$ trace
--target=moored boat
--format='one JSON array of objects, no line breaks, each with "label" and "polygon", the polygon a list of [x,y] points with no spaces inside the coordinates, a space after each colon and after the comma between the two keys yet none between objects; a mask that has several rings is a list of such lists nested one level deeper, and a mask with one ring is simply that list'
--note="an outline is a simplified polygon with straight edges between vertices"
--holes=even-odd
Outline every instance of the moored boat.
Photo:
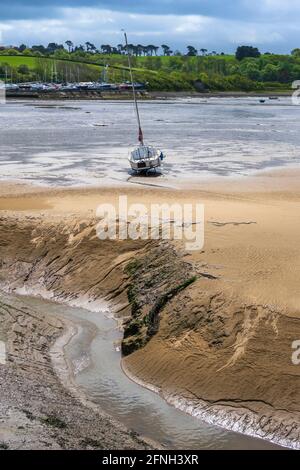
[{"label": "moored boat", "polygon": [[130,54],[128,46],[127,34],[124,32],[126,48],[128,58],[128,62],[134,103],[136,114],[138,126],[138,135],[139,145],[135,149],[130,152],[129,160],[132,170],[139,172],[146,172],[152,169],[155,169],[161,166],[162,162],[165,157],[162,151],[152,146],[146,145],[145,146],[139,110],[136,93],[136,85],[133,79],[133,75],[132,71]]},{"label": "moored boat", "polygon": [[158,149],[154,147],[148,146],[141,144],[136,149],[131,152],[129,160],[133,170],[142,172],[143,171],[147,171],[151,169],[160,167],[164,157],[163,153]]}]

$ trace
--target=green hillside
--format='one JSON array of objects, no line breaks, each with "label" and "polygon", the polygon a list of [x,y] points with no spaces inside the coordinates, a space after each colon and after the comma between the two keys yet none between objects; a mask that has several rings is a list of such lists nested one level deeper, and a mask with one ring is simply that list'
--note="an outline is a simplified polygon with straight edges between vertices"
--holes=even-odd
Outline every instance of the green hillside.
[{"label": "green hillside", "polygon": [[[166,91],[203,90],[222,91],[249,91],[278,90],[289,89],[293,80],[300,80],[300,58],[299,54],[289,55],[264,54],[259,57],[249,57],[238,61],[234,55],[194,56],[181,55],[175,56],[132,56],[132,62],[135,80],[146,82],[149,90]],[[128,60],[125,54],[111,54],[69,53],[65,51],[60,51],[47,57],[37,54],[31,57],[28,52],[25,56],[20,53],[8,55],[6,51],[0,51],[0,78],[7,81],[20,82],[36,80],[43,81],[96,81],[101,78],[113,82],[129,81]]]},{"label": "green hillside", "polygon": [[23,64],[26,64],[30,69],[34,69],[36,63],[36,59],[35,57],[15,56],[0,56],[0,65],[5,64],[3,63],[8,64],[14,67],[17,67]]},{"label": "green hillside", "polygon": [[[90,81],[96,81],[101,78],[113,82],[122,82],[130,79],[127,59],[121,56],[119,61],[111,60],[110,57],[103,56],[97,59],[97,63],[93,63],[86,59],[83,61],[70,58],[58,59],[54,57],[36,57],[21,55],[10,56],[2,54],[0,56],[0,79],[10,82],[43,81],[65,81],[69,82]],[[169,74],[146,68],[139,67],[143,64],[134,64],[133,70],[135,80],[147,83],[149,90],[188,90],[192,89],[192,85],[180,76],[169,77]]]}]

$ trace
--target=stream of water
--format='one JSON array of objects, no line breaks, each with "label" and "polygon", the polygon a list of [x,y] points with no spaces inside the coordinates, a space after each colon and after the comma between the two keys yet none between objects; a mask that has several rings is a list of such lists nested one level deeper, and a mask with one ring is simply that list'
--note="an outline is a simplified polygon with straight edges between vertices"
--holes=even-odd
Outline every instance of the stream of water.
[{"label": "stream of water", "polygon": [[128,428],[165,446],[172,449],[273,449],[279,447],[271,443],[226,430],[219,427],[207,424],[180,411],[171,406],[157,394],[146,389],[132,381],[124,374],[120,365],[121,359],[121,354],[116,346],[123,335],[116,326],[116,321],[102,312],[93,313],[84,309],[70,307],[34,298],[22,298],[22,301],[29,305],[37,311],[56,316],[70,320],[78,326],[78,332],[65,348],[65,354],[72,367],[77,386],[94,402],[100,405],[103,410],[121,422]]}]

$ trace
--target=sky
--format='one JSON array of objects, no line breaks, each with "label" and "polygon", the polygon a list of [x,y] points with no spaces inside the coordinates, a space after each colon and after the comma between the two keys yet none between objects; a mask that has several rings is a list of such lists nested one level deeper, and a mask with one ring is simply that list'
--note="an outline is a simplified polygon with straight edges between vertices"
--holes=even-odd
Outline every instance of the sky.
[{"label": "sky", "polygon": [[28,45],[55,42],[63,43],[68,39],[77,44],[90,41],[98,47],[102,44],[116,45],[123,42],[122,29],[126,29],[131,43],[162,45],[167,43],[174,50],[186,51],[186,45],[192,45],[198,49],[203,48],[220,52],[234,52],[238,45],[254,45],[264,52],[286,53],[300,46],[300,0],[147,0],[73,0],[0,0],[0,42],[4,45],[17,45],[24,43]]}]

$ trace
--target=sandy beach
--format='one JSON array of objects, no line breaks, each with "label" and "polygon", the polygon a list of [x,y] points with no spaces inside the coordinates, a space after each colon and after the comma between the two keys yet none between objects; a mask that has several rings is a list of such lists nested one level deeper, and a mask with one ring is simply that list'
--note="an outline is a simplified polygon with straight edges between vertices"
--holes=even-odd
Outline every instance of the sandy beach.
[{"label": "sandy beach", "polygon": [[[1,184],[0,210],[1,236],[0,252],[1,262],[0,278],[2,289],[12,292],[25,292],[96,309],[101,298],[109,301],[117,316],[125,321],[124,368],[139,380],[152,385],[172,404],[209,422],[290,447],[300,448],[300,422],[299,395],[300,368],[292,363],[292,342],[300,339],[299,280],[300,266],[299,170],[280,170],[251,177],[203,181],[195,187],[172,190],[143,184],[143,178],[140,184],[108,188],[49,189],[14,183]],[[96,209],[100,203],[116,203],[121,194],[126,194],[130,202],[149,203],[199,202],[205,205],[205,245],[201,251],[187,252],[181,241],[100,241],[96,236]],[[196,280],[171,296],[159,313],[157,330],[153,336],[147,336],[144,319],[165,293],[186,282],[193,275]],[[134,289],[134,302],[139,306],[133,318],[132,298],[128,300],[128,289]],[[138,261],[133,271],[125,268],[133,259]],[[49,348],[58,333],[54,332],[48,335]]]}]

